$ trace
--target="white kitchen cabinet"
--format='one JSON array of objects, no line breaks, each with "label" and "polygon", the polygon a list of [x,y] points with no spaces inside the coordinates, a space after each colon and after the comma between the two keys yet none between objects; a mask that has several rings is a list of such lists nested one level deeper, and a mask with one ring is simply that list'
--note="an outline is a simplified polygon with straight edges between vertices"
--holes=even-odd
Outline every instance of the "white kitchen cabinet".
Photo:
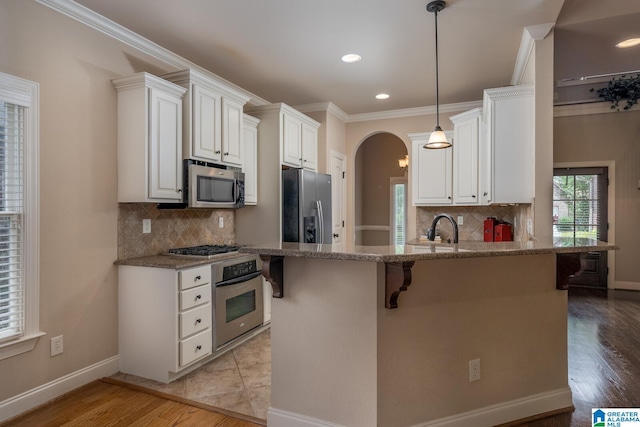
[{"label": "white kitchen cabinet", "polygon": [[487,204],[514,203],[532,203],[533,197],[534,175],[534,145],[535,141],[534,128],[535,115],[534,106],[534,85],[524,85],[484,90],[483,106],[486,131],[486,141],[483,145],[483,159],[485,171],[482,182],[482,192],[483,202]]},{"label": "white kitchen cabinet", "polygon": [[[452,148],[440,149],[427,149],[423,147],[428,141],[431,132],[409,134],[412,144],[411,168],[412,186],[412,198],[414,206],[433,205],[451,205],[453,201],[452,184],[453,174],[452,170],[453,164]],[[452,140],[453,132],[445,131],[447,139]]]},{"label": "white kitchen cabinet", "polygon": [[118,93],[118,202],[182,202],[182,98],[187,90],[148,73],[138,73],[111,80]]},{"label": "white kitchen cabinet", "polygon": [[281,161],[283,165],[298,168],[303,168],[317,172],[317,134],[318,124],[295,110],[288,108],[282,108],[283,131],[282,140],[282,156]]},{"label": "white kitchen cabinet", "polygon": [[454,125],[453,164],[453,203],[456,205],[478,205],[481,198],[479,192],[479,152],[481,131],[482,111],[479,107],[472,110],[450,117],[450,119]]},{"label": "white kitchen cabinet", "polygon": [[178,271],[170,269],[119,265],[119,368],[121,372],[166,383],[175,380],[199,366],[198,361],[202,361],[213,353],[211,264]]},{"label": "white kitchen cabinet", "polygon": [[189,90],[183,100],[183,158],[217,163],[239,167],[243,166],[243,146],[242,142],[243,132],[243,107],[249,98],[230,87],[224,85],[193,69],[189,69],[162,75],[161,77]]},{"label": "white kitchen cabinet", "polygon": [[258,186],[257,182],[258,172],[258,145],[258,125],[261,120],[245,114],[243,128],[244,134],[243,138],[244,152],[243,172],[245,176],[245,205],[253,205],[257,204],[258,198]]}]

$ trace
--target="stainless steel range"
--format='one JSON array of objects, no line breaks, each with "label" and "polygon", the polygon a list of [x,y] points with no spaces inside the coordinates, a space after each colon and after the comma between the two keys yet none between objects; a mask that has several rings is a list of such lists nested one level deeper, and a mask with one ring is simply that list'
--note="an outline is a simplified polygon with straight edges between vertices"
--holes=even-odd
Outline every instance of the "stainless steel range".
[{"label": "stainless steel range", "polygon": [[249,331],[263,324],[264,319],[263,292],[263,284],[261,274],[261,264],[258,256],[253,254],[242,254],[229,259],[215,261],[216,257],[233,252],[237,252],[240,246],[232,245],[201,245],[197,246],[170,249],[166,255],[211,259],[213,295],[212,313],[213,323],[213,352],[230,344],[237,338]]}]

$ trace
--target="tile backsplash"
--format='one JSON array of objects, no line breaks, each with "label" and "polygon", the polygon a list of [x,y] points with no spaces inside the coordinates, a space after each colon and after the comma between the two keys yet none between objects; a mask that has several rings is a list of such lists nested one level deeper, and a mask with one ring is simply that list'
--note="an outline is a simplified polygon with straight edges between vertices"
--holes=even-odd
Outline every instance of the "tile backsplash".
[{"label": "tile backsplash", "polygon": [[[157,209],[156,204],[146,203],[119,203],[118,208],[118,259],[125,259],[159,254],[171,248],[191,246],[203,244],[228,244],[235,243],[235,210],[228,209]],[[151,219],[151,233],[143,234],[142,219]],[[219,218],[223,218],[224,228],[219,228]]]},{"label": "tile backsplash", "polygon": [[[526,232],[526,220],[531,217],[531,207],[527,205],[492,206],[479,206],[475,207],[461,206],[439,207],[417,207],[417,236],[426,235],[426,230],[431,227],[434,216],[443,213],[449,214],[457,221],[459,216],[463,216],[463,225],[458,224],[459,241],[483,241],[483,234],[484,220],[488,217],[495,217],[499,220],[505,221],[511,224],[513,228],[514,240],[527,240],[529,236]],[[437,227],[443,240],[452,238],[452,229],[448,220],[442,218]]]}]

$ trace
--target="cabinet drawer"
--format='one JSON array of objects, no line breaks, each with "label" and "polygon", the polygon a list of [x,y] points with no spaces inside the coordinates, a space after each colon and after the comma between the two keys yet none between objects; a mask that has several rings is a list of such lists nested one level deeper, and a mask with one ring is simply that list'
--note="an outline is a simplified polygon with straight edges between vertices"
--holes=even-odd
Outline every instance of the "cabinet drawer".
[{"label": "cabinet drawer", "polygon": [[211,304],[206,304],[180,314],[179,316],[180,322],[180,337],[183,338],[193,334],[206,328],[210,328],[212,315],[211,310]]},{"label": "cabinet drawer", "polygon": [[211,282],[211,266],[209,265],[200,267],[186,270],[179,271],[179,281],[181,290],[188,289],[193,287],[202,285]]},{"label": "cabinet drawer", "polygon": [[194,361],[212,353],[212,337],[211,330],[208,329],[199,334],[198,334],[179,343],[180,366],[184,366]]},{"label": "cabinet drawer", "polygon": [[196,306],[207,303],[211,301],[211,284],[207,284],[202,286],[194,288],[189,289],[185,291],[180,292],[180,311],[184,311]]}]

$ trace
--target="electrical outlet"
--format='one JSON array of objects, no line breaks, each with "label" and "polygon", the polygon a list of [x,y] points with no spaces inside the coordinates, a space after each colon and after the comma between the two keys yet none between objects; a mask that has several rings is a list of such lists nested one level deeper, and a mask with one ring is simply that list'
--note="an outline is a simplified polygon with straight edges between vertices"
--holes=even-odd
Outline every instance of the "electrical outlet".
[{"label": "electrical outlet", "polygon": [[461,215],[457,217],[457,221],[458,225],[463,225],[464,221],[463,223],[463,216]]},{"label": "electrical outlet", "polygon": [[479,381],[481,379],[480,364],[480,359],[474,359],[469,361],[469,382]]},{"label": "electrical outlet", "polygon": [[50,349],[51,353],[51,357],[58,355],[63,353],[63,335],[59,335],[61,336],[53,337],[51,339],[51,347]]},{"label": "electrical outlet", "polygon": [[143,228],[143,234],[146,234],[151,233],[151,220],[149,219],[144,219],[142,220]]},{"label": "electrical outlet", "polygon": [[223,228],[224,226],[224,219],[223,217],[219,217],[219,228]]}]

